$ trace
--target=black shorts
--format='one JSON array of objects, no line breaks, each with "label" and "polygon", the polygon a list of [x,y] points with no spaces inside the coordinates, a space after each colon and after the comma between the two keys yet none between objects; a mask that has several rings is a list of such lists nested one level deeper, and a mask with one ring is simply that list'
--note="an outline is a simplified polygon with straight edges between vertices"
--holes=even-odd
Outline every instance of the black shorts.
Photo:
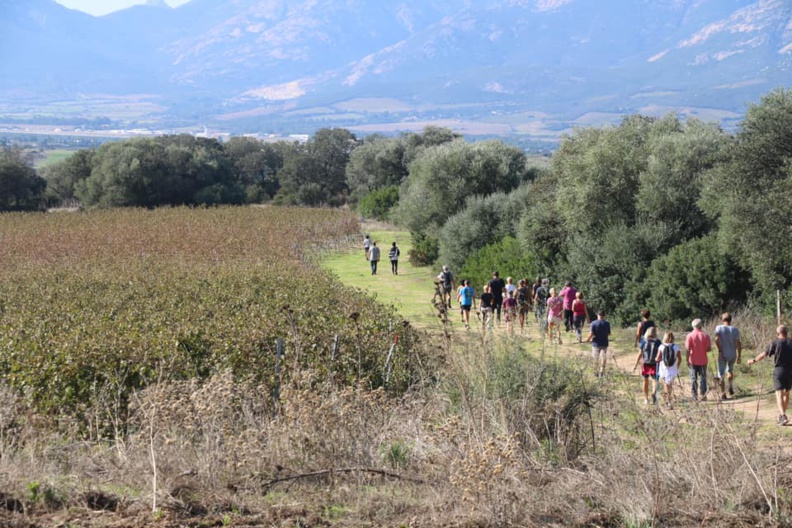
[{"label": "black shorts", "polygon": [[471,310],[471,304],[460,305],[461,310],[470,312],[469,311]]},{"label": "black shorts", "polygon": [[776,391],[782,390],[789,391],[792,387],[792,370],[781,368],[775,368],[773,374],[774,387]]}]

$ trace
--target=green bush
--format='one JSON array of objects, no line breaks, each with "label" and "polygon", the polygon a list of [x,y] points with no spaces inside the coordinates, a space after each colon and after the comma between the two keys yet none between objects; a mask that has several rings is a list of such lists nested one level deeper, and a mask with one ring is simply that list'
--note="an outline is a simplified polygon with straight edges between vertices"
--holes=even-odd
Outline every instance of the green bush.
[{"label": "green bush", "polygon": [[413,265],[422,266],[427,266],[433,264],[438,259],[439,249],[439,243],[437,238],[433,236],[419,232],[411,232],[412,247],[409,252],[410,260]]},{"label": "green bush", "polygon": [[719,246],[715,236],[710,236],[689,241],[676,246],[667,254],[653,261],[647,273],[645,284],[649,292],[649,305],[658,318],[675,320],[714,316],[736,304],[744,303],[750,286],[748,272],[740,267],[732,256],[724,253]]},{"label": "green bush", "polygon": [[508,236],[501,240],[486,246],[472,255],[467,261],[458,275],[462,279],[469,279],[474,288],[478,292],[496,270],[500,272],[501,277],[505,278],[509,275],[513,276],[516,284],[518,278],[531,277],[536,273],[534,262],[531,256],[524,252],[515,238]]},{"label": "green bush", "polygon": [[389,212],[399,201],[399,188],[396,184],[373,191],[365,196],[359,201],[358,210],[364,217],[375,218],[379,220],[386,220]]}]

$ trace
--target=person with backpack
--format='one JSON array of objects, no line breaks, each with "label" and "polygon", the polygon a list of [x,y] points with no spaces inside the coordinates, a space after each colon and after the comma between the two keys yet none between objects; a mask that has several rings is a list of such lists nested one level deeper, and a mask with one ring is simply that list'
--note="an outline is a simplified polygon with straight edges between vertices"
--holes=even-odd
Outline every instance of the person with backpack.
[{"label": "person with backpack", "polygon": [[451,308],[451,303],[452,291],[456,289],[454,277],[448,266],[444,265],[441,272],[438,277],[442,294],[442,300],[446,303],[448,308]]},{"label": "person with backpack", "polygon": [[642,318],[638,325],[637,330],[635,336],[634,347],[641,349],[643,347],[645,334],[648,329],[655,326],[654,322],[651,318],[651,312],[647,309],[645,309],[641,311]]},{"label": "person with backpack", "polygon": [[389,252],[389,259],[391,263],[392,274],[398,275],[398,259],[400,255],[400,251],[395,242],[393,242]]},{"label": "person with backpack", "polygon": [[524,332],[524,327],[525,319],[530,310],[530,301],[531,297],[529,288],[526,279],[520,279],[518,282],[518,287],[516,293],[516,297],[518,308],[520,330],[521,336]]},{"label": "person with backpack", "polygon": [[368,253],[371,267],[372,275],[376,275],[378,263],[380,259],[380,250],[376,242],[373,242]]},{"label": "person with backpack", "polygon": [[657,404],[657,359],[661,342],[657,337],[656,328],[653,326],[648,328],[644,336],[644,342],[638,354],[635,365],[633,370],[637,369],[639,363],[642,367],[641,374],[643,378],[643,382],[644,404],[649,404],[649,379],[652,379],[652,403]]},{"label": "person with backpack", "polygon": [[663,343],[660,347],[656,358],[656,362],[659,367],[658,372],[658,378],[664,383],[664,395],[666,404],[671,410],[673,396],[672,392],[673,386],[673,382],[678,372],[679,366],[681,363],[681,349],[674,342],[674,335],[672,331],[667,331],[664,336]]}]

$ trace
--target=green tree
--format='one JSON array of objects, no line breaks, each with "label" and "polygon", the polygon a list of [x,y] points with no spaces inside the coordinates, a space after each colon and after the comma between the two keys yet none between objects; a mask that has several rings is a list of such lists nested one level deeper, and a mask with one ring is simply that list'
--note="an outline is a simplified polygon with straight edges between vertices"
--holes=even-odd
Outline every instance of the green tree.
[{"label": "green tree", "polygon": [[222,145],[233,166],[235,179],[246,188],[251,202],[260,202],[264,197],[271,198],[276,194],[280,186],[278,178],[278,173],[284,163],[283,156],[285,148],[277,144],[265,143],[253,138],[241,137],[234,137]]},{"label": "green tree", "polygon": [[455,269],[460,269],[468,258],[480,249],[507,236],[514,237],[517,232],[521,216],[526,212],[531,192],[531,184],[525,184],[507,194],[500,192],[485,197],[481,196],[469,197],[464,208],[446,221],[439,233],[439,260]]},{"label": "green tree", "polygon": [[704,318],[717,315],[727,309],[745,302],[750,288],[750,274],[736,263],[732,256],[723,252],[717,241],[715,234],[703,238],[690,240],[671,249],[668,253],[654,260],[648,270],[645,283],[649,296],[647,305],[657,317],[669,320],[687,320],[694,317]]},{"label": "green tree", "polygon": [[729,160],[711,172],[707,179],[701,203],[710,215],[719,222],[719,237],[725,252],[735,255],[739,263],[751,272],[760,296],[769,305],[774,298],[776,289],[788,289],[792,284],[792,247],[788,244],[792,234],[792,210],[786,204],[792,190],[792,89],[779,89],[763,97],[759,104],[750,107],[737,135]]},{"label": "green tree", "polygon": [[0,153],[0,211],[19,211],[40,210],[44,207],[43,194],[46,188],[46,181],[38,175],[32,165],[32,160],[24,154],[21,149],[14,147],[3,147]]},{"label": "green tree", "polygon": [[395,185],[380,188],[371,192],[362,198],[358,205],[358,209],[361,214],[366,217],[375,218],[379,220],[387,220],[390,210],[398,203],[399,197],[399,187]]},{"label": "green tree", "polygon": [[346,180],[353,197],[359,199],[371,192],[382,188],[400,184],[408,176],[408,169],[405,160],[405,143],[402,139],[384,138],[378,136],[373,138],[367,138],[365,142],[351,153],[346,170]]},{"label": "green tree", "polygon": [[[281,192],[296,197],[302,204],[319,205],[302,201],[304,198],[311,201],[320,200],[324,203],[334,197],[341,198],[345,196],[348,190],[346,182],[346,167],[352,152],[358,145],[356,137],[346,129],[325,129],[318,130],[307,144],[294,149],[284,157],[284,163],[279,175],[282,188]],[[304,192],[300,193],[300,187],[311,184]]]},{"label": "green tree", "polygon": [[48,198],[62,203],[75,198],[75,188],[78,182],[86,179],[90,176],[92,169],[95,150],[91,149],[81,149],[62,161],[46,168],[43,171],[43,175],[47,181],[47,190]]},{"label": "green tree", "polygon": [[499,271],[502,277],[512,276],[517,279],[532,277],[537,271],[533,259],[521,247],[519,243],[514,237],[507,236],[483,247],[477,251],[467,260],[458,275],[459,279],[469,279],[475,290],[480,293],[482,288],[491,277],[494,271]]},{"label": "green tree", "polygon": [[527,178],[526,159],[524,153],[499,141],[470,143],[458,140],[423,150],[410,167],[410,175],[401,188],[399,205],[397,209],[397,218],[413,232],[424,231],[437,232],[449,217],[461,210],[467,198],[476,195],[487,195],[500,191],[509,192]]}]

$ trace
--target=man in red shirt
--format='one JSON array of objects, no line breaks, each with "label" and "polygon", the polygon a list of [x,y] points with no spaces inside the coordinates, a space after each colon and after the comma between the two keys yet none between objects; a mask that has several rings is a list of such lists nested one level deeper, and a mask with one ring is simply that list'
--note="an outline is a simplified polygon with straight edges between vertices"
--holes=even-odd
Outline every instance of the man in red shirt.
[{"label": "man in red shirt", "polygon": [[566,331],[569,332],[574,328],[574,316],[572,304],[573,304],[576,298],[577,290],[572,285],[570,281],[567,281],[564,288],[561,290],[560,295],[563,300],[564,320]]},{"label": "man in red shirt", "polygon": [[709,335],[702,331],[702,323],[701,319],[694,319],[691,324],[694,330],[687,336],[685,344],[687,365],[689,369],[691,384],[692,397],[695,402],[698,398],[698,378],[700,378],[701,390],[700,389],[701,400],[706,402],[707,384],[707,369],[708,359],[707,354],[711,349],[711,341]]}]

